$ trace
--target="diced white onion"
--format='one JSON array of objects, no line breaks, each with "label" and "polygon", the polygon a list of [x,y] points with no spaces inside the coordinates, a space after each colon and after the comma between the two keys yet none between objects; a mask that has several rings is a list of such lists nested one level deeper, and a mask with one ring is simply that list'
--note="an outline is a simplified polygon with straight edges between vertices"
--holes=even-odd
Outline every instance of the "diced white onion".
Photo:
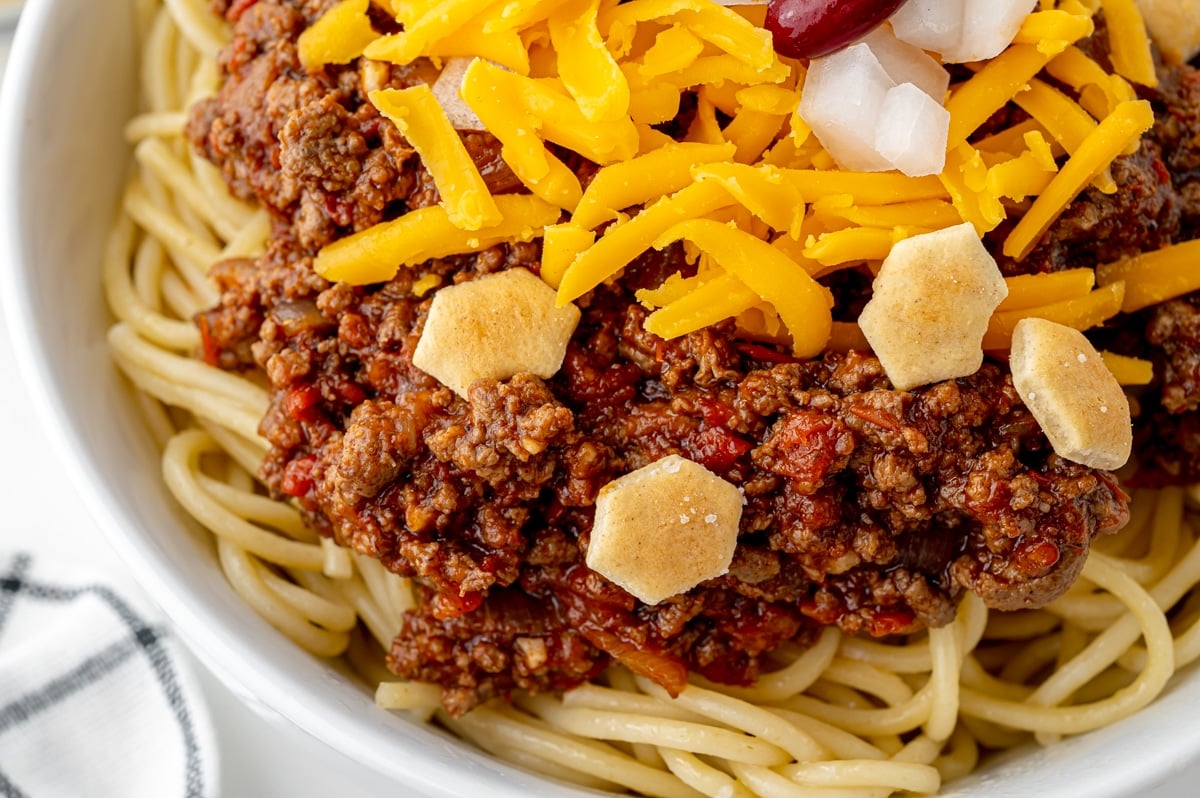
[{"label": "diced white onion", "polygon": [[843,169],[861,171],[887,171],[892,165],[876,151],[875,132],[879,113],[888,91],[896,85],[868,45],[860,43],[824,57],[812,59],[803,88],[799,112],[823,146]]},{"label": "diced white onion", "polygon": [[889,19],[897,38],[924,50],[942,54],[958,46],[962,38],[965,4],[966,0],[907,0]]},{"label": "diced white onion", "polygon": [[1009,46],[1025,19],[1037,4],[1037,0],[966,0],[964,12],[963,36],[958,49],[943,54],[948,61],[959,63],[983,60],[997,56]]},{"label": "diced white onion", "polygon": [[1037,4],[1037,0],[909,0],[890,19],[897,38],[915,46],[940,54],[945,63],[960,63],[983,60],[994,57],[1010,45],[1025,18]]},{"label": "diced white onion", "polygon": [[840,168],[858,171],[883,171],[895,169],[914,177],[940,173],[944,166],[950,118],[942,103],[950,78],[943,67],[924,52],[895,38],[885,25],[856,44],[827,56],[811,60],[802,92],[799,113]]},{"label": "diced white onion", "polygon": [[949,111],[912,83],[902,83],[888,92],[881,109],[877,125],[876,150],[896,168],[911,178],[940,173],[944,168],[950,118]]},{"label": "diced white onion", "polygon": [[944,99],[950,80],[949,72],[935,59],[918,47],[899,40],[887,24],[878,27],[860,41],[868,45],[892,80],[897,84],[912,83],[940,104]]}]

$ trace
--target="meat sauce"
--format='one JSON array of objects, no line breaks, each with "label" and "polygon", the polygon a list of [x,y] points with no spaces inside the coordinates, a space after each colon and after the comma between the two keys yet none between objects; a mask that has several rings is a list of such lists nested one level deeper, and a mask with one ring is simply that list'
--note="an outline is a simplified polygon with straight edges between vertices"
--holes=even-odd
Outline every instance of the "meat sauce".
[{"label": "meat sauce", "polygon": [[[392,647],[388,665],[400,676],[439,684],[454,714],[515,689],[563,690],[592,677],[615,660],[677,693],[691,670],[721,683],[750,684],[770,652],[790,641],[805,644],[825,625],[882,637],[948,623],[966,590],[997,610],[1043,606],[1075,580],[1095,536],[1118,530],[1128,518],[1127,498],[1113,476],[1056,457],[1001,366],[990,362],[972,377],[897,392],[870,353],[829,354],[807,363],[760,342],[741,340],[729,322],[668,342],[647,333],[633,292],[688,267],[678,248],[644,255],[617,281],[580,299],[582,319],[557,376],[477,381],[464,401],[411,363],[431,300],[417,285],[456,283],[517,266],[539,271],[538,244],[503,245],[473,256],[433,260],[374,287],[333,286],[313,274],[311,261],[321,245],[438,199],[417,156],[364,98],[364,81],[401,88],[428,77],[420,66],[371,73],[354,65],[309,76],[298,64],[295,37],[332,3],[315,0],[215,3],[235,24],[235,42],[221,55],[226,80],[219,95],[194,107],[187,131],[197,150],[223,170],[233,191],[270,209],[275,229],[263,258],[224,262],[215,269],[222,302],[198,316],[205,359],[228,369],[262,369],[271,385],[271,406],[260,428],[272,446],[260,474],[273,493],[296,499],[315,529],[415,580],[419,598]],[[745,490],[738,550],[728,573],[656,606],[643,604],[584,566],[596,494],[605,483],[671,453],[688,457]],[[1200,91],[1193,69],[1171,71],[1155,98],[1161,120],[1144,149],[1115,168],[1118,195],[1085,194],[1030,259],[1008,271],[1053,269],[1094,262],[1194,235],[1199,217],[1196,165]],[[1191,380],[1200,379],[1194,346],[1200,323],[1194,299],[1128,318],[1105,334],[1172,365],[1166,382],[1141,400],[1146,417],[1198,424]],[[519,190],[490,136],[468,132],[463,139],[494,192]],[[1157,474],[1191,475],[1199,452],[1143,436],[1143,456]],[[870,280],[837,278],[840,313],[864,302]]]}]

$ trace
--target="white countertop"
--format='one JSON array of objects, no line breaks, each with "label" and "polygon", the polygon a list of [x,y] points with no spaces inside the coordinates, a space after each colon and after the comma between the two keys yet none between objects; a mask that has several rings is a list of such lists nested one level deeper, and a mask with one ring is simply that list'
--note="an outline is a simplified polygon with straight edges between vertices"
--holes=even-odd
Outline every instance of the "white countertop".
[{"label": "white countertop", "polygon": [[[128,579],[126,569],[89,519],[86,510],[70,484],[66,483],[18,373],[7,329],[0,314],[0,386],[0,424],[5,425],[0,460],[0,496],[4,522],[0,526],[0,550],[24,549],[46,556],[71,560]],[[369,772],[279,718],[265,718],[248,709],[197,662],[192,661],[216,727],[221,765],[221,795],[230,798],[273,796],[312,798],[338,796],[412,795],[412,791]],[[1163,786],[1143,794],[1144,798],[1183,798],[1197,794],[1200,766],[1195,766]],[[11,31],[0,28],[0,72],[7,53]],[[47,508],[52,508],[52,517],[46,518]]]}]

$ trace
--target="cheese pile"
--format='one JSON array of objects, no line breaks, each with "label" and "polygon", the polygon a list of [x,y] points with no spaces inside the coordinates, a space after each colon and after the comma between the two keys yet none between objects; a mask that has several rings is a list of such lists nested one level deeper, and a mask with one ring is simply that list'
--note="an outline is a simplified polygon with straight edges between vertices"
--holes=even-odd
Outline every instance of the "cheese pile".
[{"label": "cheese pile", "polygon": [[[301,60],[311,72],[359,58],[405,65],[419,59],[471,59],[462,73],[460,99],[502,145],[503,158],[530,193],[491,196],[443,107],[427,87],[372,92],[369,99],[399,128],[427,165],[443,201],[338,241],[320,252],[315,269],[327,279],[363,284],[389,280],[398,269],[435,257],[475,252],[505,241],[542,240],[541,275],[565,306],[616,275],[643,252],[681,241],[698,268],[693,276],[676,275],[637,298],[653,310],[646,328],[669,339],[733,316],[747,335],[790,345],[797,356],[866,345],[857,325],[831,322],[831,296],[815,279],[840,269],[865,265],[875,271],[897,241],[968,222],[981,237],[1010,217],[1020,217],[1002,245],[1007,256],[1021,259],[1085,186],[1112,193],[1111,160],[1134,151],[1154,119],[1149,103],[1137,99],[1132,83],[1155,83],[1149,40],[1133,0],[1042,0],[1004,51],[989,61],[969,65],[975,74],[951,87],[944,101],[951,117],[945,166],[941,174],[913,179],[895,172],[865,174],[840,169],[798,112],[807,65],[778,57],[762,24],[764,5],[728,8],[706,0],[343,0],[300,37]],[[1118,264],[1103,270],[1099,289],[1092,269],[1008,279],[1008,295],[990,320],[983,347],[1006,351],[1018,320],[1032,315],[1085,330],[1122,310],[1129,286],[1140,280],[1155,298],[1178,289],[1146,275],[1153,264]],[[1100,10],[1125,24],[1109,26],[1116,73],[1110,73],[1075,44],[1094,32],[1093,16]],[[1029,120],[987,136],[976,135],[991,116],[1011,102],[1029,114]],[[394,15],[403,32],[381,35],[369,24],[368,1]],[[601,167],[585,187],[560,155],[568,150]],[[1143,380],[1144,365],[1112,360],[1123,383]],[[678,141],[659,129],[693,106]]]}]

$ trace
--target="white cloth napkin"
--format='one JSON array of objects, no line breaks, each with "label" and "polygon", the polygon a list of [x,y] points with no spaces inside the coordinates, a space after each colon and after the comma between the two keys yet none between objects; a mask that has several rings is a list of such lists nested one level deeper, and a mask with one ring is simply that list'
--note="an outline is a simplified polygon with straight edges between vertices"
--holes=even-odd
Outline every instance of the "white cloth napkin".
[{"label": "white cloth napkin", "polygon": [[96,575],[32,554],[0,552],[0,796],[7,798],[206,798],[217,795],[217,749],[210,720],[199,690],[181,657],[179,645],[153,610]]}]

